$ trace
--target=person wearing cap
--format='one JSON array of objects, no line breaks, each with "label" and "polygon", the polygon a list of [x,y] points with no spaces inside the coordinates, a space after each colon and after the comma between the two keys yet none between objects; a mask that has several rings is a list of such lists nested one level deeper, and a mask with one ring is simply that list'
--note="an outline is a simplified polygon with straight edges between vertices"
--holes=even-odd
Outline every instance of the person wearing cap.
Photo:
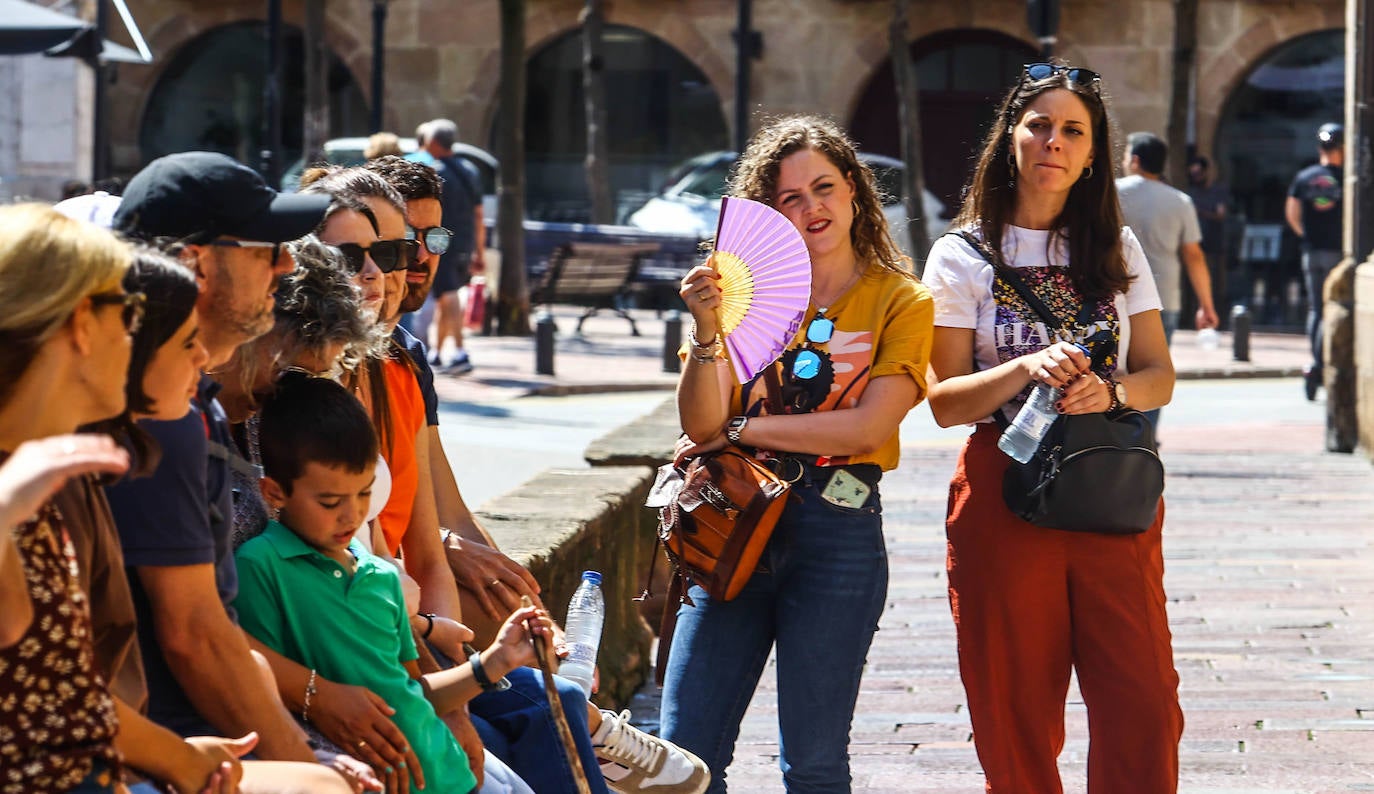
[{"label": "person wearing cap", "polygon": [[1337,123],[1325,123],[1319,129],[1317,135],[1318,163],[1301,170],[1290,185],[1285,206],[1285,217],[1291,229],[1302,241],[1302,268],[1308,300],[1307,329],[1313,362],[1304,370],[1304,391],[1308,400],[1314,400],[1322,379],[1323,354],[1322,333],[1323,287],[1327,277],[1342,258],[1343,150],[1343,126]]},{"label": "person wearing cap", "polygon": [[[368,768],[345,755],[331,760],[343,778],[324,770],[264,675],[263,663],[253,654],[230,606],[238,590],[230,537],[233,508],[230,467],[251,467],[238,453],[222,408],[215,398],[219,385],[202,375],[192,402],[193,410],[182,420],[140,422],[161,448],[162,460],[151,477],[120,482],[106,489],[123,549],[137,612],[138,634],[148,682],[148,717],[183,736],[260,734],[256,757],[265,761],[313,762],[292,766],[268,765],[258,781],[245,777],[245,791],[311,791],[381,786]],[[226,362],[237,347],[268,331],[273,323],[273,296],[279,278],[295,266],[283,244],[306,234],[321,221],[329,196],[275,193],[257,173],[224,155],[191,151],[157,159],[131,179],[113,219],[114,228],[129,237],[169,245],[196,277],[201,289],[196,304],[209,372]]]}]

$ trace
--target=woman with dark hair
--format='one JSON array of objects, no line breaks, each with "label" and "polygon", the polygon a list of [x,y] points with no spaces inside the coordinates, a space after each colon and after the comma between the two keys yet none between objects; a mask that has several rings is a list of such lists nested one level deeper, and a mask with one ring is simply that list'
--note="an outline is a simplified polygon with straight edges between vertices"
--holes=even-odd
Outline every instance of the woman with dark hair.
[{"label": "woman with dark hair", "polygon": [[[951,483],[947,516],[949,592],[976,745],[990,792],[1061,792],[1056,759],[1063,745],[1065,697],[1074,670],[1088,711],[1091,744],[1089,792],[1175,792],[1182,721],[1162,584],[1162,502],[1149,531],[1132,535],[1068,532],[1032,526],[1012,514],[1002,499],[1002,477],[1011,460],[996,447],[1000,431],[994,412],[1013,419],[1032,388],[1041,383],[1064,389],[1055,407],[1061,415],[1156,408],[1168,402],[1175,382],[1159,312],[1161,304],[1140,244],[1122,223],[1112,173],[1111,125],[1097,73],[1060,64],[1029,64],[1002,103],[987,138],[956,224],[978,244],[950,234],[935,242],[924,277],[937,299],[930,404],[939,425],[975,424]],[[1073,330],[1050,328],[1009,282],[1017,277]],[[1106,332],[1116,341],[1116,353],[1095,367],[1075,344]]]},{"label": "woman with dark hair", "polygon": [[199,337],[199,325],[195,307],[199,289],[193,273],[168,255],[148,246],[134,245],[133,261],[123,280],[125,291],[145,295],[144,317],[139,330],[133,337],[126,392],[126,408],[120,416],[102,422],[93,428],[111,434],[132,451],[135,476],[155,470],[159,456],[152,439],[134,423],[144,418],[163,421],[180,419],[187,413],[208,354]]},{"label": "woman with dark hair", "polygon": [[734,171],[728,193],[768,204],[787,217],[804,239],[811,259],[811,301],[800,328],[778,365],[782,405],[768,398],[763,374],[743,385],[736,382],[720,339],[720,287],[710,262],[687,273],[680,292],[696,323],[678,390],[679,415],[685,434],[678,446],[678,459],[734,444],[754,451],[793,484],[791,496],[752,578],[734,601],[716,601],[696,584],[679,612],[666,672],[662,712],[663,737],[704,759],[712,773],[710,792],[722,792],[739,725],[772,648],[776,644],[782,769],[788,792],[849,792],[848,735],[865,660],[886,598],[887,568],[878,484],[883,472],[897,467],[900,450],[898,424],[925,395],[933,310],[930,294],[912,275],[889,235],[874,177],[843,132],[828,120],[803,116],[777,120],[756,133]]}]

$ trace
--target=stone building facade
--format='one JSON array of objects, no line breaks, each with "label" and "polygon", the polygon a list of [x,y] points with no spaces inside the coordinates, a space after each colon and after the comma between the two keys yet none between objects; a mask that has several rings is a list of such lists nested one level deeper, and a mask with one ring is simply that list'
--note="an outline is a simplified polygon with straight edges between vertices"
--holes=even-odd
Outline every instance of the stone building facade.
[{"label": "stone building facade", "polygon": [[[754,124],[765,115],[802,111],[829,114],[875,141],[890,133],[890,100],[873,88],[888,67],[888,23],[892,4],[886,0],[753,0],[753,25],[763,35],[762,57],[754,63],[751,90]],[[385,127],[405,134],[424,119],[445,115],[456,120],[468,141],[487,146],[498,114],[499,10],[497,0],[391,0],[387,4]],[[156,55],[152,66],[122,66],[109,95],[115,172],[130,174],[156,153],[151,117],[164,123],[195,97],[177,79],[218,31],[263,20],[263,0],[129,0],[129,5]],[[1173,0],[1064,0],[1056,54],[1102,73],[1121,130],[1165,128],[1173,54]],[[1251,74],[1284,45],[1323,32],[1337,37],[1345,22],[1343,0],[1200,0],[1195,112],[1191,123],[1197,152],[1217,152],[1228,107]],[[736,0],[607,0],[604,11],[610,27],[631,31],[685,63],[719,111],[708,126],[720,127],[717,148],[727,148],[733,119]],[[908,36],[917,59],[955,49],[1000,52],[1002,71],[1036,57],[1037,43],[1027,26],[1024,0],[915,1],[910,11]],[[370,106],[372,1],[327,0],[326,40],[336,59],[341,91]],[[576,39],[581,0],[527,0],[526,47],[530,63]],[[927,161],[966,161],[971,143],[967,134],[947,135],[927,113]],[[948,63],[951,98],[963,71],[986,70],[986,59]],[[303,2],[284,0],[285,21],[298,32],[303,20]],[[261,101],[250,80],[238,89],[240,106]],[[352,127],[334,134],[356,134],[365,109],[351,108]],[[998,85],[983,95],[996,95],[1015,74],[997,74]],[[566,127],[570,119],[554,118],[535,122]],[[662,176],[663,161],[640,173]],[[637,97],[612,95],[612,103],[636,102]],[[233,81],[220,64],[217,83]],[[204,137],[211,145],[225,138],[219,133]]]}]

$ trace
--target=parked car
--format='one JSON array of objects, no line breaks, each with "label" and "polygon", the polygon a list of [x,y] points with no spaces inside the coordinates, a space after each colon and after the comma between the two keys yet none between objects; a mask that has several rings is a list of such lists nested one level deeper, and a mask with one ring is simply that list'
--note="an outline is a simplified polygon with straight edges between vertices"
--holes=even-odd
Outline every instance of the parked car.
[{"label": "parked car", "polygon": [[[628,217],[628,225],[648,231],[692,235],[704,239],[714,235],[727,179],[737,157],[736,153],[729,151],[715,151],[691,158],[672,170],[665,188]],[[890,224],[903,224],[907,215],[900,199],[904,164],[895,158],[873,153],[860,153],[860,157],[870,166],[888,203],[884,205],[884,214]],[[948,223],[945,205],[927,189],[923,197],[923,206],[928,237],[932,240],[946,230]],[[893,234],[903,251],[910,254],[909,234],[904,233]]]},{"label": "parked car", "polygon": [[[499,163],[495,156],[476,146],[460,142],[452,145],[452,152],[473,165],[481,177],[484,215],[489,219],[494,219],[497,205],[496,197]],[[360,165],[365,161],[364,152],[368,141],[368,137],[345,137],[328,140],[323,146],[324,160],[329,163],[344,166]],[[298,189],[301,176],[305,168],[304,158],[300,158],[288,168],[282,179],[282,190],[293,191]],[[399,143],[403,153],[412,154],[417,148],[414,138],[400,138]]]}]

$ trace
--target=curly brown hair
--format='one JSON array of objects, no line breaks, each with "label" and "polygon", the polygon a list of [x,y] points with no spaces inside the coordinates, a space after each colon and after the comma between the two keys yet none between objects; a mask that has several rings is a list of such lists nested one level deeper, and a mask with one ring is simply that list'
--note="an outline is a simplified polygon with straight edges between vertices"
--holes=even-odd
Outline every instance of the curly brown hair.
[{"label": "curly brown hair", "polygon": [[856,210],[849,237],[857,260],[914,278],[910,271],[910,259],[901,253],[891,236],[882,209],[882,195],[870,168],[858,158],[855,144],[833,120],[811,115],[795,115],[776,119],[755,133],[733,170],[727,188],[728,195],[746,198],[772,206],[781,164],[787,156],[804,149],[812,149],[826,156],[840,172],[854,181]]},{"label": "curly brown hair", "polygon": [[1084,82],[1069,79],[1067,64],[1056,60],[1057,70],[1045,79],[1031,80],[1025,74],[1003,99],[983,147],[954,226],[976,229],[990,251],[1000,251],[1005,227],[1013,221],[1017,195],[1012,143],[1013,130],[1031,103],[1044,93],[1060,89],[1070,91],[1082,101],[1090,115],[1095,166],[1073,185],[1063,209],[1053,223],[1047,246],[1053,246],[1057,237],[1066,240],[1069,256],[1068,275],[1084,297],[1103,298],[1128,289],[1130,282],[1121,242],[1122,219],[1113,174],[1112,122],[1098,81]]}]

